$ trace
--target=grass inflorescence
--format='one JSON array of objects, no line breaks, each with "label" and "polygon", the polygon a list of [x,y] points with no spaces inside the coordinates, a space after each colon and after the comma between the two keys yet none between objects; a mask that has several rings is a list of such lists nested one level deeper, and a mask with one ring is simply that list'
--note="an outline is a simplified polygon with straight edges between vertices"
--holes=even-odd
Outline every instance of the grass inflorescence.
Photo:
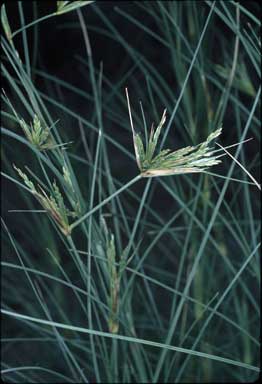
[{"label": "grass inflorescence", "polygon": [[205,170],[209,167],[220,163],[222,161],[217,159],[219,155],[214,155],[214,151],[209,147],[210,143],[221,134],[223,128],[220,128],[210,134],[204,142],[196,146],[189,146],[172,152],[170,149],[161,150],[158,154],[154,156],[161,132],[162,128],[166,121],[166,110],[164,110],[161,120],[155,131],[154,132],[153,125],[150,132],[149,138],[144,147],[140,134],[135,132],[133,124],[129,99],[127,88],[126,91],[131,126],[133,133],[133,139],[137,164],[143,177],[149,177],[203,172]]}]

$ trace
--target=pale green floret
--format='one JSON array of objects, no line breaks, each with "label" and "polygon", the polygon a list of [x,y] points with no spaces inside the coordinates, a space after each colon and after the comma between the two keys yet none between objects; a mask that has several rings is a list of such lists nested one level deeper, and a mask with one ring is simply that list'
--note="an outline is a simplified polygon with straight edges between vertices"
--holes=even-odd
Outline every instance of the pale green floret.
[{"label": "pale green floret", "polygon": [[74,190],[72,182],[70,173],[67,166],[65,164],[62,168],[63,172],[63,177],[65,181],[72,190],[73,192]]},{"label": "pale green floret", "polygon": [[68,187],[70,192],[70,196],[69,199],[71,204],[73,208],[73,211],[68,213],[68,215],[74,217],[78,217],[81,213],[81,208],[79,198],[74,188],[70,172],[66,164],[65,162],[65,164],[62,168],[63,172],[63,177]]},{"label": "pale green floret", "polygon": [[25,134],[25,135],[30,143],[41,150],[47,149],[51,149],[53,146],[50,142],[50,133],[48,128],[44,128],[38,116],[35,113],[34,117],[33,122],[31,122],[29,126],[24,120],[25,119],[18,119],[19,123]]},{"label": "pale green floret", "polygon": [[27,175],[24,173],[18,168],[14,165],[13,164],[14,169],[18,172],[19,175],[23,180],[26,186],[30,189],[32,193],[37,193],[37,192],[34,185],[32,181],[29,180]]},{"label": "pale green floret", "polygon": [[1,20],[4,31],[7,38],[12,44],[13,45],[12,39],[12,35],[10,26],[7,15],[5,5],[6,4],[2,4],[1,9]]},{"label": "pale green floret", "polygon": [[78,8],[82,7],[89,4],[93,3],[93,1],[85,1],[82,0],[78,1],[57,1],[57,9],[56,14],[58,15],[66,13]]}]

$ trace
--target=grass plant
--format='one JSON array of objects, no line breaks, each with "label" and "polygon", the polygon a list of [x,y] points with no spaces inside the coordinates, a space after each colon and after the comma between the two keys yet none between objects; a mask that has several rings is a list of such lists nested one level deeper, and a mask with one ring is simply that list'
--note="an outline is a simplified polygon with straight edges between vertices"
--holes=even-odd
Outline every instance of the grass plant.
[{"label": "grass plant", "polygon": [[1,37],[2,57],[1,68],[3,81],[1,114],[2,202],[2,378],[3,382],[170,383],[254,382],[260,374],[260,240],[260,158],[259,154],[261,90],[260,21],[257,15],[258,3],[216,2],[207,1],[135,2],[58,1],[52,5],[35,2],[7,2],[1,6],[2,33]]}]

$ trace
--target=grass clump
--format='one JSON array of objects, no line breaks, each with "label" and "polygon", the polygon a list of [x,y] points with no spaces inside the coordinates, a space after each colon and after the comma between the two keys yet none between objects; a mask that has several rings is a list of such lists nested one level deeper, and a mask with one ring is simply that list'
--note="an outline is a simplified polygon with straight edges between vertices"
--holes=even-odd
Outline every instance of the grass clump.
[{"label": "grass clump", "polygon": [[[136,2],[120,3],[80,1],[45,3],[5,2],[0,11],[4,34],[1,39],[3,92],[1,157],[2,161],[2,292],[1,313],[3,317],[2,358],[2,377],[5,382],[172,383],[253,382],[259,376],[260,272],[260,206],[259,157],[261,87],[259,21],[255,3],[219,2]],[[131,108],[125,84],[140,102],[143,117]],[[149,130],[148,117],[159,124]],[[138,133],[144,126],[144,138]]]},{"label": "grass clump", "polygon": [[54,148],[54,144],[51,143],[50,134],[49,129],[43,127],[43,124],[35,113],[33,121],[28,125],[23,119],[19,119],[19,123],[25,134],[29,142],[40,150],[45,150],[49,149]]}]

